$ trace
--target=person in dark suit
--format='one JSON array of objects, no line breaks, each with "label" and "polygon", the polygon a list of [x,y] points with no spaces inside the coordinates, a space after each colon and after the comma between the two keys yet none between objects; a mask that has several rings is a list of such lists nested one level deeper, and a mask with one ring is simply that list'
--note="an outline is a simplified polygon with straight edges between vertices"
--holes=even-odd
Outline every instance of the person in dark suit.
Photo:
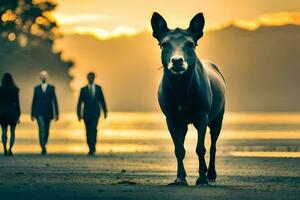
[{"label": "person in dark suit", "polygon": [[[0,90],[0,122],[2,130],[2,141],[4,149],[4,155],[9,156],[13,156],[12,148],[14,144],[15,138],[15,130],[16,126],[19,121],[21,110],[20,112],[19,94],[19,90],[17,86],[15,84],[12,75],[8,73],[5,73],[2,78],[2,80]],[[9,125],[10,127],[10,133],[11,133],[9,150],[7,152],[7,131]]]},{"label": "person in dark suit", "polygon": [[101,109],[100,107],[102,107],[104,114],[104,118],[108,117],[107,116],[107,109],[104,97],[102,90],[100,86],[95,84],[94,82],[95,78],[95,74],[93,72],[89,73],[87,77],[88,81],[88,85],[82,88],[81,89],[77,107],[77,113],[79,121],[83,119],[85,124],[86,130],[87,141],[89,148],[89,155],[94,155],[95,151],[96,151],[97,133],[97,129],[98,121],[100,117]]},{"label": "person in dark suit", "polygon": [[49,74],[45,71],[41,71],[40,76],[41,84],[37,85],[34,89],[34,93],[32,103],[32,108],[31,115],[32,121],[37,120],[39,131],[39,139],[42,150],[41,154],[43,155],[47,154],[46,146],[48,141],[50,124],[50,123],[53,118],[56,122],[57,121],[59,116],[58,104],[55,92],[55,87],[47,83],[48,75]]}]

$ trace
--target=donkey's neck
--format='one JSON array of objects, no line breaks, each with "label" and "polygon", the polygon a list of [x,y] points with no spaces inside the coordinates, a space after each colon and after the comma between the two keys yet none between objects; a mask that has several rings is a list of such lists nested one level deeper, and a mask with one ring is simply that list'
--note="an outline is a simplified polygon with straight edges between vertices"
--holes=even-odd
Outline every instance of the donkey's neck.
[{"label": "donkey's neck", "polygon": [[187,89],[189,85],[193,78],[194,73],[194,69],[191,69],[180,75],[176,75],[166,69],[164,73],[168,81],[168,83],[173,89],[177,91],[181,89]]},{"label": "donkey's neck", "polygon": [[196,75],[197,71],[196,67],[197,67],[195,62],[195,66],[191,66],[186,72],[181,75],[176,75],[166,69],[165,70],[164,72],[165,80],[163,84],[169,92],[168,92],[172,97],[174,103],[179,105],[182,106],[187,103],[188,100],[191,95],[190,92],[193,91],[194,83],[197,76]]}]

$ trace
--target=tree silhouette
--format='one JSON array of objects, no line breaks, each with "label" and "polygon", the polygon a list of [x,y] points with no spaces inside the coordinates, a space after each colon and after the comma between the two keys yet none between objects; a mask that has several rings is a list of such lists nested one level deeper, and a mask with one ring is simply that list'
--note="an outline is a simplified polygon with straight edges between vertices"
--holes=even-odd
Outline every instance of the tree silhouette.
[{"label": "tree silhouette", "polygon": [[46,40],[51,43],[57,38],[58,34],[58,28],[56,22],[51,18],[49,13],[55,9],[56,6],[57,5],[49,1],[20,0],[1,0],[0,5],[0,12],[1,20],[0,29],[1,37],[10,41],[14,41],[16,40],[23,46],[27,45],[27,42],[31,42],[35,40]]},{"label": "tree silhouette", "polygon": [[58,26],[51,14],[52,11],[56,8],[56,4],[48,0],[0,0],[0,75],[7,71],[13,74],[17,83],[21,83],[20,86],[23,96],[23,106],[27,112],[30,104],[32,91],[32,87],[38,82],[38,72],[44,69],[50,72],[50,80],[56,84],[59,84],[59,89],[66,97],[70,97],[70,102],[72,98],[72,93],[69,84],[71,77],[69,74],[69,70],[73,65],[73,61],[66,61],[62,59],[62,51],[53,51],[53,45],[56,39],[61,37]]}]

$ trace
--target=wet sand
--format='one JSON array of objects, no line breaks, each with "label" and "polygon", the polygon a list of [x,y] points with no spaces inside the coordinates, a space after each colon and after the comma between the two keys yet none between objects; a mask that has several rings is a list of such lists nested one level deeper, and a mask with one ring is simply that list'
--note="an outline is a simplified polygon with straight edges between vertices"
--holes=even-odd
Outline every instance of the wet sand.
[{"label": "wet sand", "polygon": [[42,156],[35,154],[18,154],[11,158],[0,155],[0,199],[34,199],[38,198],[49,199],[147,199],[153,200],[158,199],[216,199],[220,200],[227,199],[299,199],[300,193],[300,158],[284,158],[244,157],[220,156],[217,161],[218,177],[217,181],[206,186],[194,186],[197,175],[197,160],[192,157],[187,157],[185,164],[188,175],[187,179],[190,185],[189,187],[179,186],[167,186],[167,184],[175,179],[176,173],[176,162],[172,153],[136,153],[134,154],[102,154],[91,157],[84,155],[72,155],[50,154],[46,156]]},{"label": "wet sand", "polygon": [[[53,122],[48,147],[49,156],[39,156],[38,134],[35,123],[31,123],[29,115],[23,116],[21,123],[17,128],[16,141],[14,148],[15,156],[11,158],[0,155],[0,200],[13,199],[99,199],[117,199],[160,200],[219,199],[241,200],[248,199],[300,199],[300,132],[299,113],[274,114],[262,113],[231,113],[227,114],[217,148],[217,164],[218,178],[216,182],[202,187],[194,186],[197,177],[198,161],[195,151],[197,134],[193,128],[189,129],[185,144],[186,151],[185,166],[188,174],[187,179],[190,187],[166,186],[176,178],[176,161],[173,151],[173,145],[161,113],[111,113],[108,120],[100,122],[97,147],[98,156],[90,157],[84,154],[88,151],[85,139],[84,125],[77,121],[75,113],[63,114],[58,124]],[[209,137],[206,137],[207,156],[209,156]]]}]

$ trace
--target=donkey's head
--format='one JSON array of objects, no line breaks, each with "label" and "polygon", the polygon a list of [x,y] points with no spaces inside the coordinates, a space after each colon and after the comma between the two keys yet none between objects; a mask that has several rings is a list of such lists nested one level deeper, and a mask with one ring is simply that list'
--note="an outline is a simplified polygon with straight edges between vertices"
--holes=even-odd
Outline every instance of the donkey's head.
[{"label": "donkey's head", "polygon": [[174,74],[178,75],[182,74],[190,68],[194,66],[196,58],[195,48],[198,40],[203,36],[203,30],[205,22],[204,18],[202,13],[197,14],[191,21],[188,29],[183,29],[177,28],[173,30],[169,29],[166,22],[163,17],[159,14],[155,12],[151,19],[151,23],[153,31],[153,37],[157,39],[162,50],[161,58],[163,66]]}]

